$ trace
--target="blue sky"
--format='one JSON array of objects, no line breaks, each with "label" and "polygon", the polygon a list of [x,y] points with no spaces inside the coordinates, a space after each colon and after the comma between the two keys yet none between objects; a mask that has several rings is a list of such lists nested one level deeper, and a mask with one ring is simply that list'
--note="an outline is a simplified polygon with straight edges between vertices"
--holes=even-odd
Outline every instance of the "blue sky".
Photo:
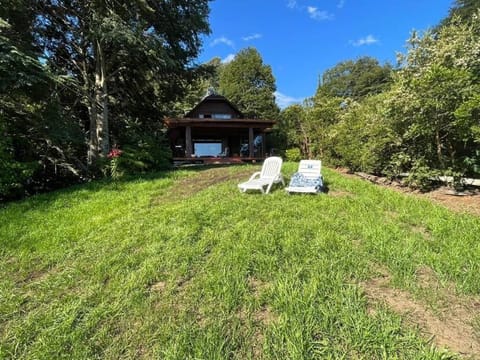
[{"label": "blue sky", "polygon": [[405,52],[405,44],[413,29],[422,31],[438,24],[440,20],[447,16],[449,8],[453,5],[453,0],[216,0],[211,2],[210,22],[212,31],[211,35],[204,38],[203,50],[199,58],[199,62],[205,62],[215,57],[219,57],[224,61],[231,59],[238,51],[249,46],[255,47],[261,54],[265,63],[271,66],[277,83],[277,103],[282,107],[314,95],[321,74],[341,61],[367,56],[375,57],[382,63],[387,61],[396,65],[396,52]]}]

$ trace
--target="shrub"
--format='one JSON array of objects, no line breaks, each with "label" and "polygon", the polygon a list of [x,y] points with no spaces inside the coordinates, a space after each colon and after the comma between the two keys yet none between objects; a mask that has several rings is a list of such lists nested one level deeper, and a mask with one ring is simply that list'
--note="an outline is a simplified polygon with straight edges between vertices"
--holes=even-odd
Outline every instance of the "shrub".
[{"label": "shrub", "polygon": [[300,149],[296,148],[286,149],[286,157],[287,161],[297,162],[301,160],[301,154]]}]

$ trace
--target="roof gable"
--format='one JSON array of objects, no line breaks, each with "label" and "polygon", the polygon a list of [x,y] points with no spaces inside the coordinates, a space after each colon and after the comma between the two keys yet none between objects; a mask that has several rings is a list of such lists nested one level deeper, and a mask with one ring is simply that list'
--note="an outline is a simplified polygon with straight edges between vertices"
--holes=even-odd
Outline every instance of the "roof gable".
[{"label": "roof gable", "polygon": [[214,115],[228,115],[232,118],[240,119],[244,117],[243,113],[233,104],[227,99],[223,96],[217,94],[213,94],[207,96],[191,110],[184,116],[187,118],[203,118],[214,117]]}]

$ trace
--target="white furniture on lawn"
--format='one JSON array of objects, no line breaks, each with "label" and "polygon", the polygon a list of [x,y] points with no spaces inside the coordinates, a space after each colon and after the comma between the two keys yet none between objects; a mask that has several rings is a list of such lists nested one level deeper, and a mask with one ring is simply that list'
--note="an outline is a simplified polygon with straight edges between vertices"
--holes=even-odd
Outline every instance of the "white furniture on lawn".
[{"label": "white furniture on lawn", "polygon": [[323,179],[321,173],[321,160],[301,160],[299,164],[298,170],[292,177],[289,186],[284,189],[290,193],[318,193],[322,191],[323,187]]},{"label": "white furniture on lawn", "polygon": [[282,158],[278,157],[268,157],[264,162],[262,168],[260,172],[256,172],[252,175],[248,181],[240,184],[238,186],[241,191],[245,192],[248,190],[260,190],[264,194],[268,194],[273,184],[280,183],[285,184],[281,171],[282,163],[283,163]]}]

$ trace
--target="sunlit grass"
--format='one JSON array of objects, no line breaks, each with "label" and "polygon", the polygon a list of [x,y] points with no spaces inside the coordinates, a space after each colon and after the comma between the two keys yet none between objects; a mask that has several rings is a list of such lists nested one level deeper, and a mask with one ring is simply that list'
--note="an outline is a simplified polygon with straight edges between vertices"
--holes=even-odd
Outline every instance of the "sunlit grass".
[{"label": "sunlit grass", "polygon": [[[378,267],[387,269],[395,286],[424,297],[429,293],[417,291],[416,272],[420,266],[429,266],[442,281],[453,283],[460,294],[479,294],[480,245],[477,240],[480,232],[480,218],[457,214],[412,196],[407,196],[324,169],[330,193],[318,195],[289,195],[277,188],[269,195],[239,193],[236,180],[225,181],[176,199],[172,194],[180,180],[202,176],[201,171],[193,169],[167,173],[115,183],[94,183],[9,204],[0,211],[0,358],[81,358],[244,359],[373,358],[434,359],[447,358],[446,353],[431,346],[414,327],[406,325],[401,317],[380,304],[375,314],[371,313],[360,283],[377,275]],[[283,166],[287,176],[295,171],[296,163]],[[224,169],[234,175],[247,167]]]}]

